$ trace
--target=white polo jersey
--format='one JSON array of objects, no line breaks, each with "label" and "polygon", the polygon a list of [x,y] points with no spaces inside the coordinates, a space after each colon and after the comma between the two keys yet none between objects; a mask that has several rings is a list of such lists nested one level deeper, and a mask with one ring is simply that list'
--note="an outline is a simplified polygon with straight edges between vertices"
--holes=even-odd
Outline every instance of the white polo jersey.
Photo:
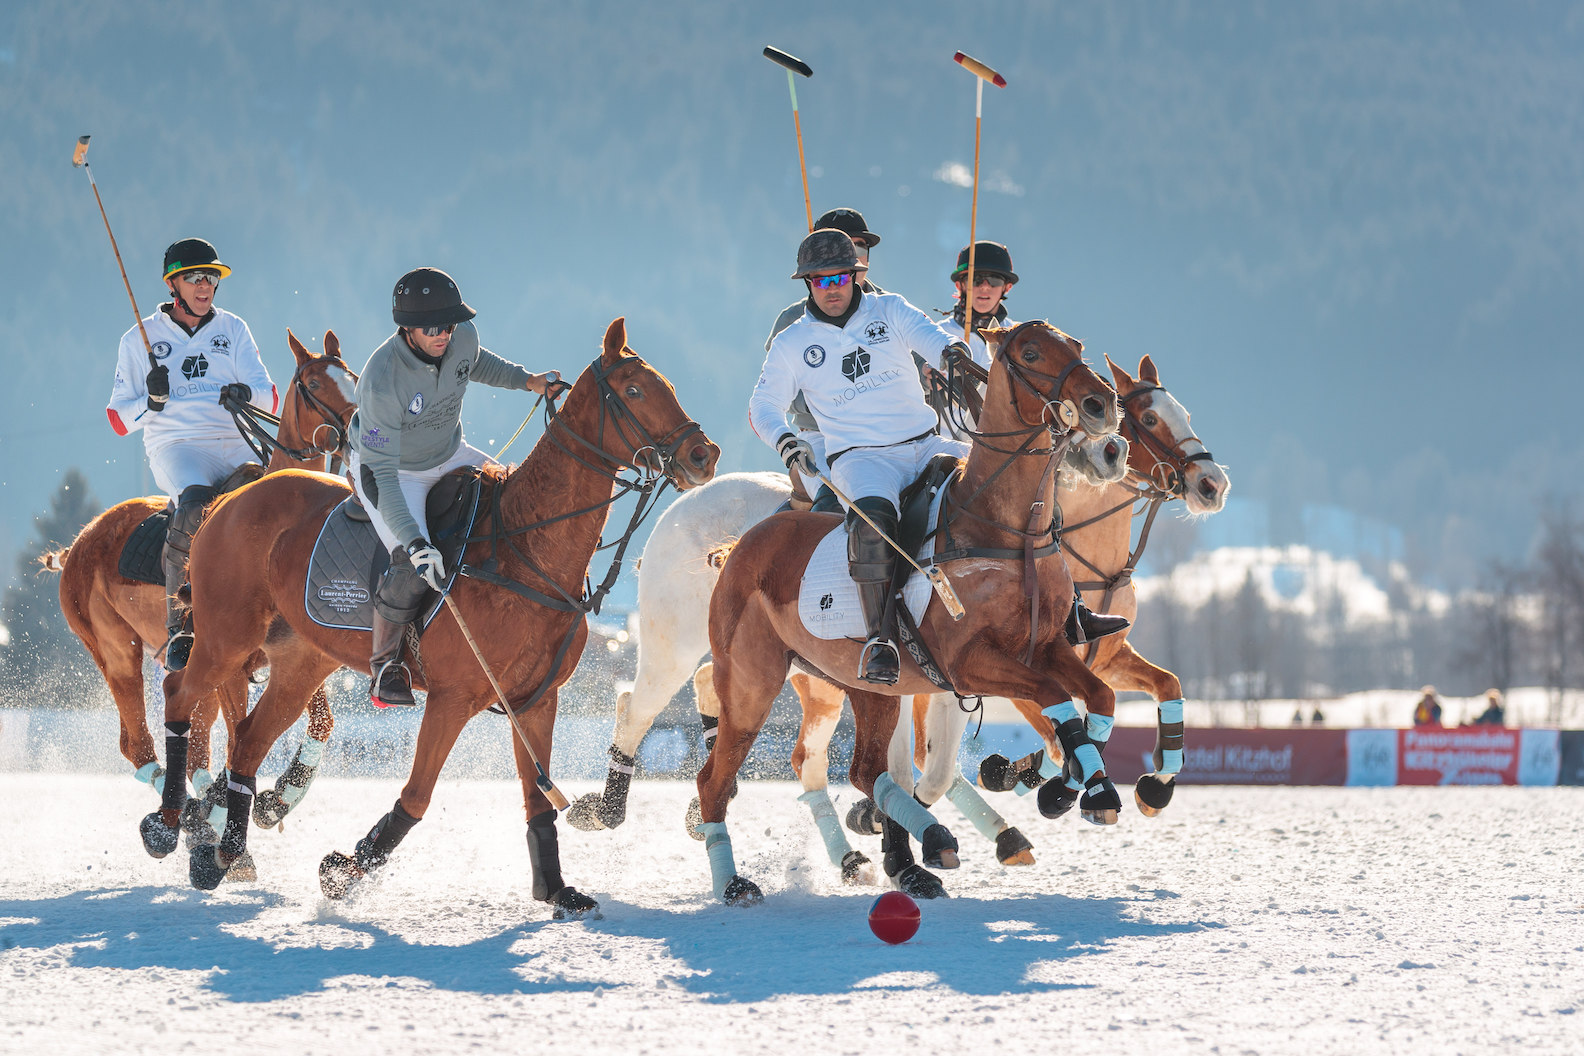
[{"label": "white polo jersey", "polygon": [[811,310],[774,337],[749,404],[750,424],[765,443],[773,448],[778,438],[789,432],[783,415],[800,390],[826,441],[828,454],[835,457],[853,447],[880,447],[898,443],[934,430],[937,418],[926,402],[913,354],[935,364],[953,336],[899,294],[854,292],[860,302],[843,327],[827,322]]},{"label": "white polo jersey", "polygon": [[147,407],[148,354],[136,325],[121,338],[113,390],[107,409],[108,421],[119,436],[141,429],[145,432],[145,448],[151,452],[170,443],[190,441],[236,441],[240,436],[230,413],[218,404],[219,392],[224,385],[237,382],[250,386],[252,404],[273,414],[279,405],[276,390],[246,323],[236,315],[215,306],[211,317],[190,335],[161,309],[142,320],[157,362],[169,369],[170,397],[164,408],[156,413]]}]

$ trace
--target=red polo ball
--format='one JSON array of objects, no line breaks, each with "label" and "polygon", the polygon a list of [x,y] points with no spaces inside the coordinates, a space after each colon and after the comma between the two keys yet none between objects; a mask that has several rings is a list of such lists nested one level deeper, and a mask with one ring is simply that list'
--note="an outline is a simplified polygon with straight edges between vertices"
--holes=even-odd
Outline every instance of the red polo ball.
[{"label": "red polo ball", "polygon": [[907,895],[899,891],[891,891],[883,894],[872,905],[868,918],[870,928],[877,937],[889,944],[901,944],[912,938],[918,932],[921,917],[918,905]]}]

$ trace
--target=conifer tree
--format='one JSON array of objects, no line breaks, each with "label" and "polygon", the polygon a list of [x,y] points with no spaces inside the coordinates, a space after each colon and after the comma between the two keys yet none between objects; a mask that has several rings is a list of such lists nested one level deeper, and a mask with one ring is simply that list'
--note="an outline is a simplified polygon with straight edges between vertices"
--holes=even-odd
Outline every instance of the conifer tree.
[{"label": "conifer tree", "polygon": [[49,511],[34,517],[35,536],[15,557],[15,582],[4,590],[3,621],[9,640],[0,653],[0,676],[9,689],[27,691],[46,674],[93,675],[93,664],[67,624],[59,603],[59,576],[44,571],[38,560],[43,553],[70,544],[84,525],[101,511],[82,473],[74,467],[67,470],[50,503]]}]

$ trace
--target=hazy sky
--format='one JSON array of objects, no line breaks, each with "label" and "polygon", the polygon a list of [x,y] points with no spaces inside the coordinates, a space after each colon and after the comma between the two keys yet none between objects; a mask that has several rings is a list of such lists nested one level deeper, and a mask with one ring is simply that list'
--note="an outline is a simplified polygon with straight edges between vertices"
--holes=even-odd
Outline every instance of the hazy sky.
[{"label": "hazy sky", "polygon": [[[851,204],[881,233],[873,277],[923,307],[947,307],[951,261],[968,234],[969,192],[959,177],[973,162],[973,78],[950,61],[959,48],[1001,69],[1010,85],[986,91],[978,234],[1010,244],[1022,281],[1009,301],[1016,317],[1045,317],[1131,368],[1148,352],[1245,499],[1268,501],[1278,538],[1300,501],[1339,505],[1401,527],[1424,565],[1465,573],[1479,556],[1523,557],[1540,496],[1571,493],[1584,444],[1568,407],[1583,382],[1578,335],[1584,284],[1584,6],[1394,2],[1314,5],[1161,3],[768,5],[293,3],[189,7],[136,0],[15,0],[0,7],[0,289],[12,330],[0,424],[0,557],[22,544],[66,466],[81,466],[104,503],[149,490],[140,440],[115,437],[104,418],[118,338],[133,320],[86,178],[68,164],[76,135],[93,133],[90,159],[144,312],[160,300],[159,259],[169,241],[200,234],[235,268],[218,301],[248,320],[279,383],[290,375],[285,328],[314,339],[333,326],[357,366],[390,331],[389,288],[405,269],[427,263],[451,271],[476,309],[483,344],[534,369],[580,370],[612,317],[627,314],[632,344],[677,383],[684,404],[724,448],[723,469],[773,467],[775,458],[747,430],[745,409],[770,321],[800,288],[787,279],[805,222],[785,74],[758,54],[769,43],[803,57],[816,72],[798,91],[815,211]],[[469,440],[483,447],[511,436],[530,400],[475,387],[464,418]]]}]

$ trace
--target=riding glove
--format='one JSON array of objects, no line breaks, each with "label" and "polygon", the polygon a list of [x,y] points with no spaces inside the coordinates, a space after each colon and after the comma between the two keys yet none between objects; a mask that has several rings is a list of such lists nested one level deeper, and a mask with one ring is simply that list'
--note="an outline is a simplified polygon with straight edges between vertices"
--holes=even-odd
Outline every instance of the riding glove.
[{"label": "riding glove", "polygon": [[438,550],[427,541],[419,536],[407,544],[408,553],[414,568],[432,589],[439,591],[443,589],[445,574],[442,558]]},{"label": "riding glove", "polygon": [[251,387],[244,383],[230,383],[222,387],[219,397],[219,403],[223,406],[229,398],[241,403],[249,403],[251,399]]},{"label": "riding glove", "polygon": [[147,406],[150,411],[158,412],[162,410],[169,400],[170,388],[168,366],[158,365],[151,368],[146,376]]},{"label": "riding glove", "polygon": [[959,358],[965,362],[972,362],[972,354],[968,346],[960,340],[950,342],[943,350],[940,361],[943,367],[950,367],[953,360]]},{"label": "riding glove", "polygon": [[777,452],[789,470],[795,468],[809,476],[817,476],[818,470],[812,446],[806,441],[789,433],[783,435],[777,444]]}]

